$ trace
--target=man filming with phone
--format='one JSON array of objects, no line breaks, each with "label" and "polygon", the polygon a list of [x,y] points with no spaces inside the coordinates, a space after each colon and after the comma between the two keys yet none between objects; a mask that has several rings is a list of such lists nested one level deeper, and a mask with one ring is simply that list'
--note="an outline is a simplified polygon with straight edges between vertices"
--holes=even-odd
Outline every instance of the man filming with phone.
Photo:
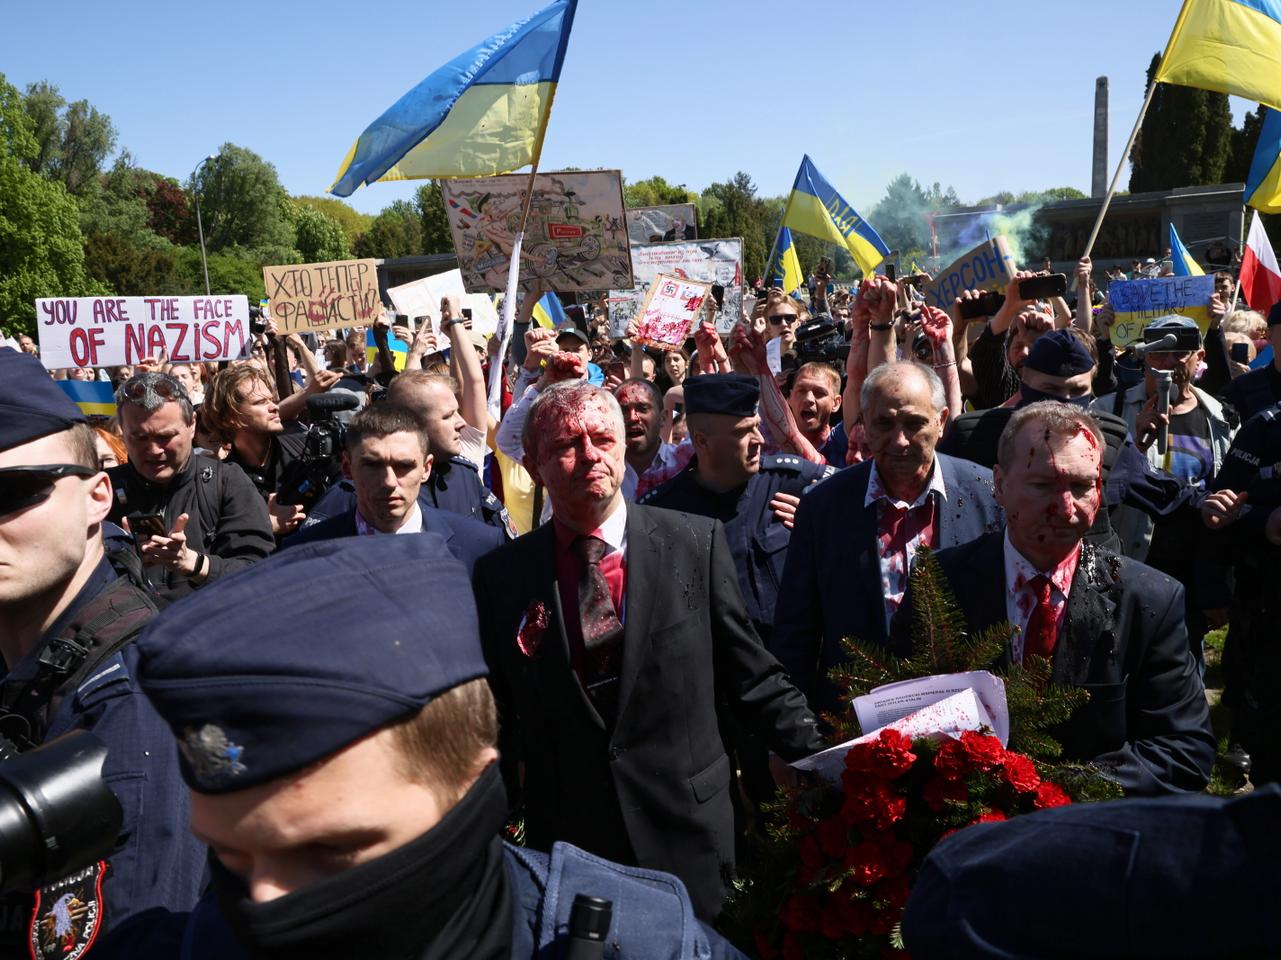
[{"label": "man filming with phone", "polygon": [[216,578],[247,566],[268,555],[275,546],[265,502],[243,471],[237,466],[193,453],[194,411],[184,388],[168,374],[144,373],[127,380],[116,393],[120,424],[130,461],[107,471],[114,491],[110,519],[134,534],[147,572],[162,603],[172,602]]}]

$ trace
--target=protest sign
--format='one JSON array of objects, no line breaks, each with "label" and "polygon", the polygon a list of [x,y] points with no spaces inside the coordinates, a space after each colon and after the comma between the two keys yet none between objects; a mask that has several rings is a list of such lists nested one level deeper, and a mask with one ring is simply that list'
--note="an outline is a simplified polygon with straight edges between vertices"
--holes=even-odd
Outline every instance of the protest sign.
[{"label": "protest sign", "polygon": [[[545,288],[560,292],[625,288],[633,286],[632,267],[625,222],[619,170],[537,174],[523,241],[520,271],[520,290],[528,292],[536,280],[541,280]],[[528,176],[522,174],[469,179],[449,179],[440,181],[456,253],[467,289],[505,291],[514,236],[520,222]]]},{"label": "protest sign", "polygon": [[633,245],[632,260],[636,286],[631,290],[610,290],[608,302],[611,336],[617,339],[624,337],[627,325],[636,314],[652,282],[660,273],[701,282],[721,284],[724,288],[724,302],[716,322],[719,331],[725,333],[740,319],[742,307],[742,240],[737,238],[698,241]]},{"label": "protest sign", "polygon": [[1107,293],[1115,315],[1110,334],[1113,345],[1124,346],[1141,339],[1142,331],[1152,319],[1175,313],[1195,320],[1204,337],[1209,325],[1209,304],[1214,292],[1214,276],[1179,276],[1111,282]]},{"label": "protest sign", "polygon": [[703,308],[704,302],[710,294],[711,284],[660,274],[650,286],[637,317],[637,334],[633,339],[635,343],[665,350],[678,349],[683,345]]},{"label": "protest sign", "polygon": [[455,269],[446,272],[421,278],[405,284],[387,289],[387,293],[397,313],[405,315],[413,321],[420,317],[426,317],[431,331],[438,333],[440,329],[440,303],[444,296],[456,296],[461,300],[466,294],[461,271]]},{"label": "protest sign", "polygon": [[958,296],[964,291],[973,289],[1003,292],[1017,270],[1017,266],[1007,240],[1003,235],[985,241],[966,253],[937,275],[934,280],[922,286],[921,291],[929,304],[940,309],[949,310]]},{"label": "protest sign", "polygon": [[461,298],[461,308],[465,310],[470,309],[472,313],[471,323],[469,328],[472,332],[481,334],[487,337],[495,333],[499,320],[497,308],[492,297],[487,294],[478,293],[476,294],[467,294]]},{"label": "protest sign", "polygon": [[373,259],[263,267],[263,276],[272,318],[281,334],[358,326],[373,323],[381,312],[376,263]]},{"label": "protest sign", "polygon": [[695,204],[687,203],[648,207],[631,208],[626,211],[627,233],[632,245],[636,244],[697,239],[697,217]]},{"label": "protest sign", "polygon": [[173,364],[227,360],[240,356],[251,336],[247,296],[235,296],[42,298],[36,301],[37,325],[41,360],[46,368],[89,367],[133,365],[148,357],[164,356]]}]

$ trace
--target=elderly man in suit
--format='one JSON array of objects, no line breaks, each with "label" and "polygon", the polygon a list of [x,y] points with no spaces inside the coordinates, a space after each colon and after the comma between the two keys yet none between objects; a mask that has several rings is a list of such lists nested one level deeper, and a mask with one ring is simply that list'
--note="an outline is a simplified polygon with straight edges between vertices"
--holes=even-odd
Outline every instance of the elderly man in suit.
[{"label": "elderly man in suit", "polygon": [[727,710],[785,760],[797,759],[823,747],[812,713],[752,629],[720,521],[625,503],[621,493],[625,459],[623,417],[612,394],[579,380],[548,387],[534,403],[523,428],[524,465],[550,496],[555,520],[481,558],[474,577],[482,634],[502,724],[500,750],[512,800],[523,797],[528,843],[539,850],[564,840],[608,859],[673,872],[685,882],[697,913],[706,920],[717,916],[734,861],[732,774],[717,713]]},{"label": "elderly man in suit", "polygon": [[[995,493],[1007,517],[1006,528],[938,554],[938,560],[953,589],[970,630],[979,631],[1006,621],[1014,627],[1006,657],[1019,663],[1035,655],[1052,661],[1053,682],[1086,687],[1091,699],[1058,732],[1068,757],[1092,762],[1117,781],[1129,796],[1202,790],[1209,780],[1216,746],[1203,687],[1187,641],[1182,585],[1142,563],[1081,544],[1101,505],[1103,434],[1091,416],[1079,408],[1046,400],[1017,410],[1001,435],[995,476]],[[895,641],[910,642],[911,594],[894,623]]]},{"label": "elderly man in suit", "polygon": [[943,386],[933,369],[913,361],[880,365],[865,380],[860,397],[864,428],[873,459],[839,472],[809,489],[800,501],[779,592],[770,647],[816,710],[838,709],[836,692],[826,673],[845,659],[840,640],[850,636],[872,643],[887,641],[889,623],[906,589],[912,559],[919,545],[941,548],[964,543],[999,525],[1001,513],[993,497],[991,471],[975,464],[934,452],[949,415]]}]

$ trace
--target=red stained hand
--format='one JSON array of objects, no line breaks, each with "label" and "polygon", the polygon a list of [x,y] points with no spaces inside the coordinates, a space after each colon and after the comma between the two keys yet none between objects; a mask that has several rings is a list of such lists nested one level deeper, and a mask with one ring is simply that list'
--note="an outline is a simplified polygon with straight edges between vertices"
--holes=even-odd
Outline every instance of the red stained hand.
[{"label": "red stained hand", "polygon": [[921,305],[920,322],[922,331],[936,346],[945,343],[950,339],[952,331],[952,322],[947,313],[935,307],[928,305]]},{"label": "red stained hand", "polygon": [[729,352],[731,359],[736,365],[740,365],[754,375],[765,373],[768,369],[764,337],[760,334],[750,330],[741,324],[736,324],[732,331]]},{"label": "red stained hand", "polygon": [[579,379],[584,377],[586,372],[584,362],[578,354],[563,352],[557,352],[549,360],[546,367],[546,376],[549,382],[553,383],[571,379]]}]

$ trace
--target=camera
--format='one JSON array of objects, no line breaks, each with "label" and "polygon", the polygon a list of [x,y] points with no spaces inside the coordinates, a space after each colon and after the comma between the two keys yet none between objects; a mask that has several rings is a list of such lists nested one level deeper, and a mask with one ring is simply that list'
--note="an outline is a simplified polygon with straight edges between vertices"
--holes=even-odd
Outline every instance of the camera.
[{"label": "camera", "polygon": [[266,322],[264,318],[262,309],[258,306],[249,306],[250,330],[254,336],[265,334],[266,330]]},{"label": "camera", "polygon": [[287,466],[282,473],[276,502],[287,505],[297,505],[308,509],[337,479],[341,470],[341,459],[346,433],[346,426],[335,418],[336,413],[355,409],[360,404],[356,397],[346,394],[322,394],[308,398],[306,405],[311,421],[305,436],[303,454]]},{"label": "camera", "polygon": [[796,353],[801,362],[819,361],[835,363],[844,363],[849,354],[849,347],[838,325],[830,315],[821,314],[806,322],[795,329]]},{"label": "camera", "polygon": [[0,894],[28,891],[82,869],[108,856],[114,848],[122,825],[122,807],[101,776],[108,746],[93,733],[78,729],[23,754],[12,741],[0,736]]}]

